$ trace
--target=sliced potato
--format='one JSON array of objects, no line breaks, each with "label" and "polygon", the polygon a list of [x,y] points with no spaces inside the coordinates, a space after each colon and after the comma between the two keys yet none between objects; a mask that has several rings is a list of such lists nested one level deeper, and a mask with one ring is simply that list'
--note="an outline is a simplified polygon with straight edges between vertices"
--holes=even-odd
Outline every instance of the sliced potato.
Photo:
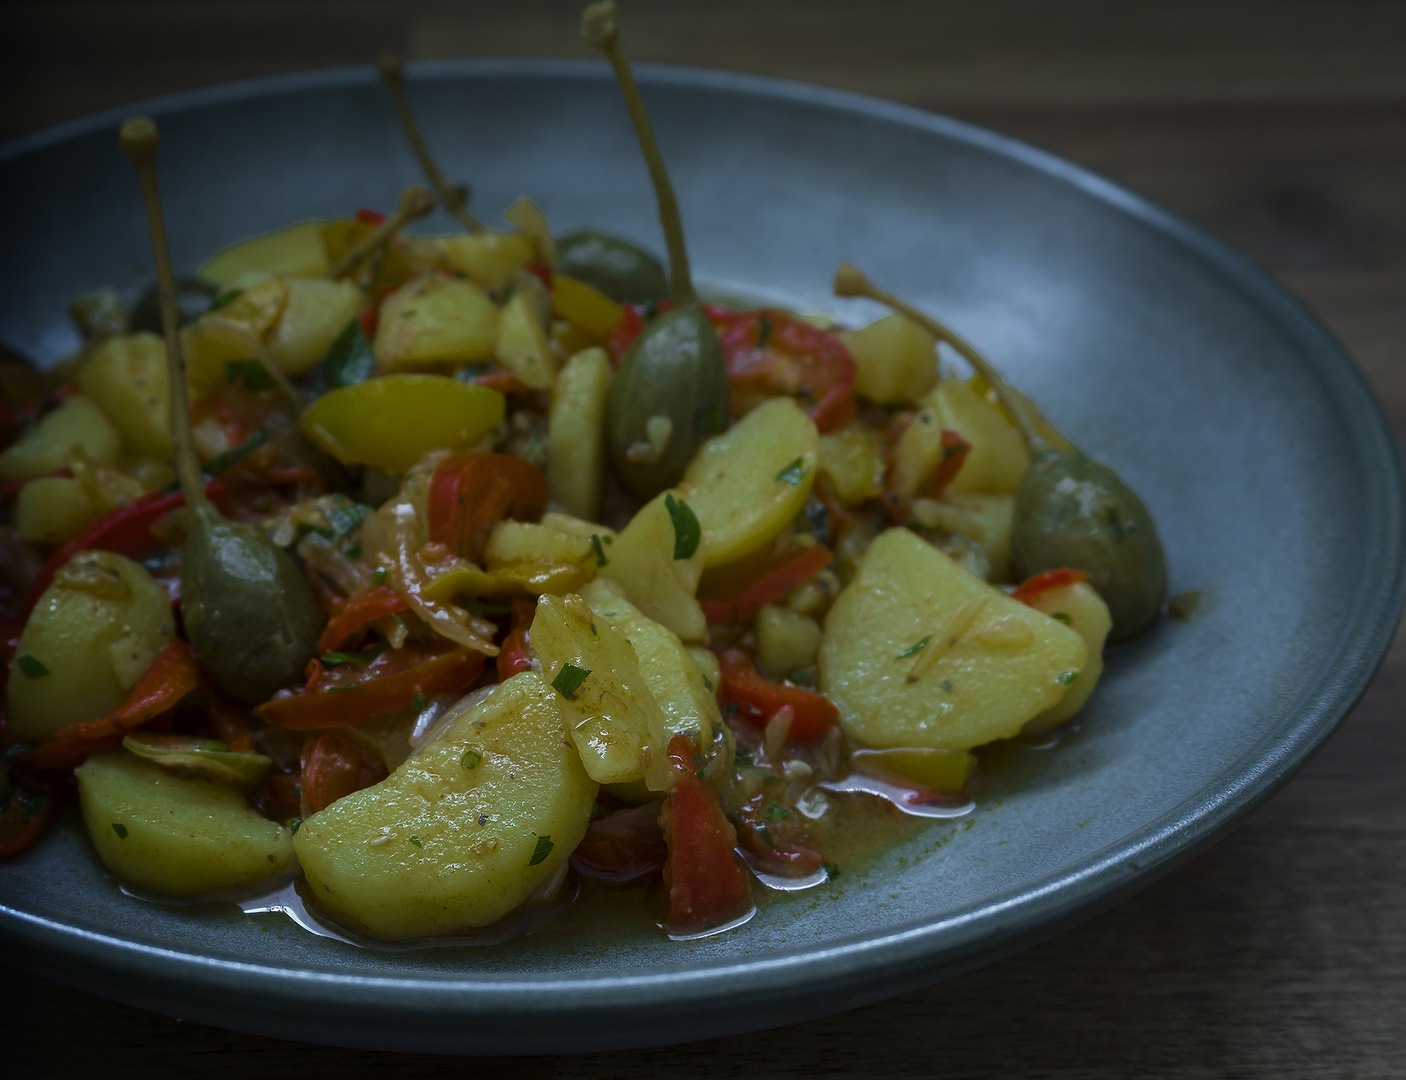
[{"label": "sliced potato", "polygon": [[790,670],[809,667],[814,661],[821,638],[821,628],[813,618],[780,605],[764,604],[756,615],[757,659],[760,667],[774,678],[783,678]]},{"label": "sliced potato", "polygon": [[622,316],[622,309],[618,303],[589,284],[564,274],[557,273],[552,276],[551,310],[556,317],[567,320],[593,341],[602,342],[607,340]]},{"label": "sliced potato", "polygon": [[68,466],[73,458],[80,453],[96,464],[115,465],[121,456],[121,439],[118,431],[93,401],[83,394],[73,394],[41,418],[37,425],[18,442],[0,453],[0,482],[23,480],[58,471]]},{"label": "sliced potato", "polygon": [[186,381],[192,397],[197,401],[209,400],[218,396],[230,380],[229,364],[257,357],[261,346],[258,337],[244,325],[225,320],[218,313],[206,314],[181,329],[182,350],[186,361]]},{"label": "sliced potato", "polygon": [[551,503],[582,519],[592,520],[600,515],[605,482],[605,416],[611,381],[611,368],[605,349],[591,347],[571,357],[561,370],[554,385],[549,415],[547,471]]},{"label": "sliced potato", "polygon": [[[948,492],[992,492],[1013,494],[1028,466],[1028,452],[1018,431],[997,405],[977,393],[970,381],[946,379],[925,399],[925,412],[936,413],[939,438],[941,429],[955,430],[972,446],[960,470],[948,486]],[[935,454],[930,450],[922,468],[929,476],[941,458],[940,446]],[[901,459],[904,454],[906,432],[897,452]],[[916,421],[908,430],[913,432],[918,426]],[[900,494],[909,495],[913,492],[900,490]]]},{"label": "sliced potato", "polygon": [[540,524],[504,521],[494,527],[484,547],[484,566],[491,577],[501,582],[511,582],[536,595],[544,594],[562,595],[579,589],[591,579],[597,564],[590,540]]},{"label": "sliced potato", "polygon": [[218,306],[206,314],[242,327],[261,340],[277,323],[288,302],[290,290],[284,279],[264,272],[250,272],[237,279],[221,292]]},{"label": "sliced potato", "polygon": [[890,314],[859,330],[844,332],[839,335],[854,359],[855,369],[854,387],[857,394],[879,404],[903,404],[916,402],[931,390],[937,379],[936,341],[926,330],[900,314]]},{"label": "sliced potato", "polygon": [[529,633],[532,646],[542,665],[543,674],[558,694],[558,706],[567,719],[568,730],[589,776],[601,783],[623,783],[646,777],[657,781],[661,790],[667,776],[667,720],[641,671],[639,658],[625,633],[603,620],[597,620],[591,607],[579,596],[541,598]]},{"label": "sliced potato", "polygon": [[503,233],[486,231],[445,237],[416,238],[409,240],[409,250],[414,258],[464,275],[485,289],[497,291],[502,289],[520,269],[534,258],[534,246],[530,238],[519,232]]},{"label": "sliced potato", "polygon": [[170,422],[170,399],[165,342],[161,337],[149,332],[107,338],[85,361],[78,375],[78,383],[84,394],[98,406],[118,430],[127,453],[170,462],[174,456]]},{"label": "sliced potato", "polygon": [[58,573],[38,601],[23,630],[16,653],[18,659],[7,689],[8,728],[18,739],[42,744],[65,725],[97,719],[120,703],[156,655],[174,638],[174,620],[167,592],[141,565],[113,552],[87,551],[76,554]]},{"label": "sliced potato", "polygon": [[517,292],[504,306],[499,313],[494,356],[500,364],[515,375],[523,383],[532,389],[551,389],[557,375],[558,363],[546,330],[534,311],[531,299],[523,292]]},{"label": "sliced potato", "polygon": [[498,310],[486,293],[472,282],[433,273],[406,283],[383,302],[373,348],[378,364],[383,372],[442,366],[454,366],[487,360],[493,358],[498,326]]},{"label": "sliced potato", "polygon": [[1085,582],[1045,589],[1030,599],[1030,606],[1068,625],[1084,639],[1088,650],[1088,658],[1077,680],[1069,686],[1058,703],[1027,723],[1024,730],[1028,732],[1044,731],[1069,719],[1079,712],[1092,694],[1104,668],[1102,651],[1112,623],[1108,607],[1096,591]]},{"label": "sliced potato", "polygon": [[322,224],[318,222],[303,222],[278,231],[245,240],[219,252],[200,269],[198,276],[223,289],[251,271],[305,278],[325,277],[331,268],[322,236]]},{"label": "sliced potato", "polygon": [[[707,540],[702,540],[691,554],[684,558],[676,558],[680,542],[679,525],[674,521],[682,495],[666,491],[642,507],[608,547],[603,547],[608,561],[597,570],[597,576],[615,581],[621,585],[629,598],[645,615],[667,627],[685,641],[701,641],[706,633],[706,619],[695,595],[707,555]],[[675,513],[669,512],[670,500],[674,501]]]},{"label": "sliced potato", "polygon": [[269,351],[284,373],[294,377],[305,374],[320,362],[343,329],[358,315],[361,305],[361,292],[353,281],[296,278],[287,280],[287,301],[269,339]]},{"label": "sliced potato", "polygon": [[914,499],[910,508],[914,518],[926,528],[941,529],[973,541],[981,550],[990,569],[985,578],[992,582],[1011,582],[1014,578],[1011,542],[1011,532],[1014,509],[1014,496],[1003,494],[956,492],[945,494],[940,500]]},{"label": "sliced potato", "polygon": [[843,505],[854,505],[882,494],[885,466],[880,433],[859,421],[853,421],[842,430],[819,438],[819,466],[823,474],[828,477],[836,496]]},{"label": "sliced potato", "polygon": [[294,869],[291,831],[255,813],[235,786],[175,774],[123,750],[94,753],[75,770],[86,830],[105,867],[123,882],[147,891],[174,896],[190,896],[244,885],[278,876]]},{"label": "sliced potato", "polygon": [[775,538],[801,511],[813,485],[819,454],[819,435],[811,418],[789,397],[775,397],[755,408],[727,431],[711,439],[699,449],[679,485],[701,523],[708,568],[733,562],[752,554]]},{"label": "sliced potato", "polygon": [[[716,680],[707,681],[692,653],[672,631],[646,616],[628,600],[622,588],[613,581],[597,580],[585,587],[581,593],[599,621],[618,628],[629,641],[638,658],[641,674],[664,714],[666,740],[679,733],[689,734],[699,746],[710,746],[714,727],[722,722],[712,687],[718,685]],[[716,664],[716,658],[709,650],[701,650]]]},{"label": "sliced potato", "polygon": [[852,583],[837,598],[827,617],[818,657],[822,690],[837,704],[846,733],[869,746],[963,750],[1017,734],[1027,721],[1056,705],[1087,663],[1088,650],[1080,634],[975,578],[931,545],[905,529],[889,529],[868,546]]},{"label": "sliced potato", "polygon": [[81,481],[67,477],[40,477],[27,482],[18,494],[15,509],[16,525],[20,538],[31,543],[56,546],[63,544],[85,525],[102,514],[103,508],[95,501]]},{"label": "sliced potato", "polygon": [[377,937],[394,940],[430,937],[492,924],[525,902],[553,877],[586,832],[597,790],[569,741],[556,694],[537,672],[524,672],[501,684],[487,700],[466,708],[382,782],[340,800],[304,821],[295,838],[296,852],[318,903],[350,926]]}]

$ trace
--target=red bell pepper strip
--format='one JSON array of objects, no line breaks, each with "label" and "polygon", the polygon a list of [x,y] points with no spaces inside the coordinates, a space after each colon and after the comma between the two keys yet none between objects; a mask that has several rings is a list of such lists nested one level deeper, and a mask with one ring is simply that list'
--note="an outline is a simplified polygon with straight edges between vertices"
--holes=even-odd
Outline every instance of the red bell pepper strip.
[{"label": "red bell pepper strip", "polygon": [[474,384],[491,389],[506,396],[515,394],[519,395],[531,393],[531,389],[516,376],[506,371],[491,371],[473,378]]},{"label": "red bell pepper strip", "polygon": [[761,605],[781,600],[791,588],[808,579],[828,565],[833,559],[833,553],[823,545],[817,544],[807,548],[794,547],[776,554],[742,580],[728,583],[699,597],[699,602],[709,623],[742,622],[752,617]]},{"label": "red bell pepper strip", "polygon": [[53,816],[58,800],[57,794],[48,784],[27,777],[16,785],[0,817],[0,858],[14,856],[31,847],[46,829]]},{"label": "red bell pepper strip", "polygon": [[262,814],[274,820],[284,821],[301,815],[301,774],[271,773],[266,778],[262,788],[255,800],[255,804]]},{"label": "red bell pepper strip", "polygon": [[670,853],[659,824],[660,804],[648,803],[603,816],[591,822],[583,838],[571,856],[573,865],[581,874],[615,882],[636,881],[661,871]]},{"label": "red bell pepper strip", "polygon": [[1047,590],[1088,581],[1088,575],[1085,571],[1069,568],[1059,568],[1035,574],[1022,582],[1012,594],[1012,598],[1028,604],[1036,597]]},{"label": "red bell pepper strip", "polygon": [[206,679],[205,694],[207,717],[218,740],[224,743],[233,752],[254,752],[257,748],[252,738],[253,728],[250,715],[243,706],[226,697],[212,682]]},{"label": "red bell pepper strip", "polygon": [[310,663],[309,685],[297,692],[283,691],[254,709],[256,716],[269,723],[292,730],[315,731],[351,725],[408,708],[417,694],[426,697],[468,689],[482,675],[485,659],[481,652],[463,647],[432,655],[415,648],[403,648],[390,651],[362,669],[349,664],[333,672],[325,672],[318,660]]},{"label": "red bell pepper strip", "polygon": [[400,594],[388,586],[374,586],[347,599],[330,619],[319,640],[319,652],[324,653],[340,650],[355,641],[361,633],[377,619],[407,610],[408,605]]},{"label": "red bell pepper strip", "polygon": [[837,336],[777,308],[728,314],[716,322],[732,388],[733,410],[738,415],[746,411],[747,399],[781,394],[798,395],[810,400],[809,413],[822,434],[840,429],[855,416],[854,359]]},{"label": "red bell pepper strip", "polygon": [[335,731],[314,737],[310,736],[303,749],[300,788],[300,812],[305,818],[323,809],[342,798],[385,779],[388,774],[383,761]]},{"label": "red bell pepper strip", "polygon": [[368,341],[374,341],[379,324],[380,308],[379,304],[373,304],[361,312],[358,318],[359,323],[363,334]]},{"label": "red bell pepper strip", "polygon": [[788,706],[794,711],[788,739],[793,742],[812,743],[820,741],[840,717],[838,709],[829,699],[814,691],[765,679],[758,673],[750,655],[739,647],[717,650],[722,684],[719,697],[722,704],[735,703],[741,715],[756,727],[765,728],[767,721],[780,709]]},{"label": "red bell pepper strip", "polygon": [[430,536],[433,541],[446,545],[454,555],[477,562],[492,527],[506,517],[522,520],[537,520],[545,509],[548,496],[547,480],[542,470],[526,459],[508,453],[469,452],[452,456],[441,463],[431,477],[427,506]]},{"label": "red bell pepper strip", "polygon": [[944,428],[940,433],[941,459],[924,490],[927,496],[933,498],[939,497],[960,471],[972,448],[971,444],[964,439],[958,432]]},{"label": "red bell pepper strip", "polygon": [[737,841],[735,830],[723,812],[712,789],[695,774],[693,761],[696,751],[692,740],[681,734],[671,739],[668,750],[675,786],[663,806],[660,818],[669,855],[662,871],[668,898],[667,929],[676,934],[698,933],[745,914],[751,905],[750,883],[734,851]]},{"label": "red bell pepper strip", "polygon": [[553,282],[553,272],[552,268],[542,263],[533,262],[525,265],[523,270],[536,276],[547,288],[550,292]]},{"label": "red bell pepper strip", "polygon": [[643,329],[644,324],[640,309],[631,304],[621,304],[622,312],[620,318],[608,339],[607,346],[613,366],[618,367],[629,347]]},{"label": "red bell pepper strip", "polygon": [[[80,530],[44,563],[31,586],[23,610],[26,618],[52,580],[55,573],[77,553],[84,550],[107,550],[139,560],[166,545],[152,535],[151,528],[172,511],[184,505],[184,496],[179,492],[166,493],[151,493],[117,507]],[[223,489],[222,481],[213,478],[205,484],[206,494],[213,497]]]},{"label": "red bell pepper strip", "polygon": [[184,641],[178,639],[167,646],[156,656],[123,702],[100,719],[69,725],[60,729],[49,742],[15,755],[10,759],[17,768],[29,773],[44,773],[77,765],[92,751],[119,743],[123,735],[173,708],[200,685],[200,672],[190,648]]},{"label": "red bell pepper strip", "polygon": [[512,623],[510,631],[502,643],[496,662],[499,681],[503,682],[514,675],[531,669],[534,656],[530,644],[529,632],[536,610],[536,601],[514,599],[512,607]]}]

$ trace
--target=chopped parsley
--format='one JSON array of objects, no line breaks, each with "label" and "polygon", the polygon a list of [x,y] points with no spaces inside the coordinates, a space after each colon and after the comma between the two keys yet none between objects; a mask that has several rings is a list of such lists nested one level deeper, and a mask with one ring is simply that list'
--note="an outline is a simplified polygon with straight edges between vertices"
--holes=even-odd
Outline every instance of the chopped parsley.
[{"label": "chopped parsley", "polygon": [[17,657],[16,663],[26,678],[34,679],[49,676],[51,672],[44,664],[31,654],[22,654]]},{"label": "chopped parsley", "polygon": [[535,846],[529,861],[529,866],[536,866],[545,860],[553,850],[554,844],[550,836],[537,836]]},{"label": "chopped parsley", "polygon": [[464,752],[460,759],[460,763],[466,770],[474,770],[482,763],[482,754],[478,751],[473,749],[469,749]]},{"label": "chopped parsley", "polygon": [[295,817],[289,821],[288,826],[287,826],[291,833],[296,834],[304,820],[300,817]]},{"label": "chopped parsley", "polygon": [[423,848],[423,844],[418,836],[412,835],[409,838],[410,843],[414,844],[418,848]]},{"label": "chopped parsley", "polygon": [[388,571],[386,567],[378,567],[373,572],[371,576],[373,586],[380,586],[384,584],[387,579]]},{"label": "chopped parsley", "polygon": [[323,654],[321,658],[323,665],[334,666],[350,663],[360,667],[366,667],[380,657],[387,649],[387,644],[383,643],[355,653],[350,653],[334,651]]},{"label": "chopped parsley", "polygon": [[838,865],[829,861],[822,864],[822,868],[825,872],[828,880],[834,880],[841,875],[841,871]]},{"label": "chopped parsley", "polygon": [[802,686],[809,686],[813,681],[813,677],[811,671],[806,668],[795,668],[788,670],[785,674],[786,681]]},{"label": "chopped parsley", "polygon": [[1076,671],[1065,671],[1060,674],[1058,680],[1061,685],[1068,686],[1075,682],[1078,679],[1080,672]]},{"label": "chopped parsley", "polygon": [[674,528],[675,540],[673,558],[678,560],[691,558],[696,552],[701,539],[701,526],[695,514],[689,505],[681,499],[676,499],[672,493],[666,493],[665,504]]},{"label": "chopped parsley", "polygon": [[297,531],[300,536],[305,536],[311,534],[316,534],[327,540],[335,539],[337,534],[331,527],[305,522],[300,522],[297,526]]},{"label": "chopped parsley", "polygon": [[277,381],[260,360],[252,358],[225,362],[226,383],[242,383],[244,389],[253,392],[275,389],[278,385]]},{"label": "chopped parsley", "polygon": [[338,536],[345,536],[356,528],[361,525],[370,512],[370,508],[360,503],[353,503],[348,506],[333,505],[325,511],[327,518]]},{"label": "chopped parsley", "polygon": [[1071,625],[1072,621],[1071,616],[1067,613],[1060,611],[1052,613],[1050,617],[1066,625]]},{"label": "chopped parsley", "polygon": [[587,676],[591,674],[590,669],[585,669],[566,662],[553,680],[551,685],[567,700],[574,700],[575,695]]},{"label": "chopped parsley", "polygon": [[410,706],[412,710],[418,713],[423,711],[429,703],[429,699],[424,695],[418,692],[412,695]]},{"label": "chopped parsley", "polygon": [[734,754],[735,763],[741,766],[751,766],[753,763],[753,756],[751,750],[744,746],[736,746]]},{"label": "chopped parsley", "polygon": [[775,479],[793,486],[798,485],[807,473],[803,458],[798,457],[777,474]]},{"label": "chopped parsley", "polygon": [[767,803],[763,806],[762,815],[765,820],[774,822],[783,820],[790,817],[790,812],[780,805],[773,803]]},{"label": "chopped parsley", "polygon": [[125,825],[118,823],[113,823],[111,827],[113,831],[120,840],[125,840],[129,834],[128,830]]},{"label": "chopped parsley", "polygon": [[213,300],[206,309],[206,313],[217,311],[231,304],[240,298],[244,294],[244,289],[240,288],[236,288],[220,295]]},{"label": "chopped parsley", "polygon": [[362,546],[358,544],[346,548],[345,553],[347,557],[353,560],[359,560],[362,554]]},{"label": "chopped parsley", "polygon": [[204,475],[212,478],[221,474],[249,457],[267,441],[268,436],[264,428],[256,428],[242,443],[213,456],[201,465],[201,470]]},{"label": "chopped parsley", "polygon": [[375,360],[371,345],[362,329],[359,320],[354,318],[345,327],[331,346],[321,363],[322,371],[332,388],[340,388],[360,383],[371,377],[375,370]]},{"label": "chopped parsley", "polygon": [[908,658],[913,656],[920,652],[927,646],[931,639],[930,635],[920,640],[897,655],[896,659],[900,660]]},{"label": "chopped parsley", "polygon": [[604,551],[602,540],[599,534],[591,534],[590,541],[598,561],[598,566],[601,567],[608,565],[608,561]]}]

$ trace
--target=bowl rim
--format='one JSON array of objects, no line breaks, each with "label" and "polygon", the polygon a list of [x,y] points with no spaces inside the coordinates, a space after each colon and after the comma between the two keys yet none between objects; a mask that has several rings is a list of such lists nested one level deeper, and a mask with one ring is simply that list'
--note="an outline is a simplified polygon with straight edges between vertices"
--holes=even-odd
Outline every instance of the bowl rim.
[{"label": "bowl rim", "polygon": [[[511,974],[383,976],[276,966],[134,940],[0,905],[0,938],[17,951],[10,959],[37,972],[129,1001],[221,1024],[306,1039],[308,1020],[320,1016],[322,1037],[356,1046],[401,1045],[339,1020],[375,1009],[380,1027],[399,1028],[423,1050],[487,1046],[528,1047],[524,1034],[551,1018],[574,1017],[574,1037],[532,1041],[536,1050],[641,1045],[780,1024],[888,997],[993,960],[1096,914],[1198,853],[1281,788],[1324,742],[1361,697],[1389,649],[1406,595],[1406,478],[1390,421],[1363,374],[1327,328],[1267,272],[1181,216],[1079,165],[1004,135],[922,109],[851,91],[747,73],[641,62],[634,67],[644,89],[674,87],[802,104],[911,129],[988,151],[1067,184],[1175,241],[1283,328],[1343,414],[1355,420],[1352,449],[1363,464],[1366,499],[1363,570],[1345,634],[1314,685],[1286,710],[1286,720],[1222,769],[1220,781],[1113,843],[1032,882],[966,904],[944,916],[751,957],[599,976]],[[44,128],[0,145],[0,165],[56,144],[111,128],[138,111],[164,116],[236,101],[374,83],[376,71],[365,65],[249,79],[165,95]],[[561,59],[477,59],[415,61],[406,66],[411,81],[521,79],[608,82],[604,61]],[[425,1036],[435,1025],[470,1016],[502,1025],[469,1038]],[[640,1023],[628,1032],[582,1030],[632,1009]],[[672,1022],[677,1013],[694,1017],[684,1029]]]}]

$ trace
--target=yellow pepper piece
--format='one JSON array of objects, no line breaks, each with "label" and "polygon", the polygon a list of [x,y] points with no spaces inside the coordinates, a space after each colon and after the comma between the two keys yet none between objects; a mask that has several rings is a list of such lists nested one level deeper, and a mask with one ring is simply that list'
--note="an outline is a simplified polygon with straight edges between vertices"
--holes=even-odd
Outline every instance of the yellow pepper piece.
[{"label": "yellow pepper piece", "polygon": [[372,378],[355,385],[332,390],[313,401],[303,413],[302,432],[344,464],[370,464],[392,473],[403,473],[426,452],[435,448],[466,449],[501,422],[505,414],[505,398],[495,391],[442,376],[426,374],[395,374]]},{"label": "yellow pepper piece", "polygon": [[620,305],[588,284],[557,272],[552,279],[552,312],[556,316],[567,320],[593,338],[595,343],[606,341],[618,323],[622,313]]}]

